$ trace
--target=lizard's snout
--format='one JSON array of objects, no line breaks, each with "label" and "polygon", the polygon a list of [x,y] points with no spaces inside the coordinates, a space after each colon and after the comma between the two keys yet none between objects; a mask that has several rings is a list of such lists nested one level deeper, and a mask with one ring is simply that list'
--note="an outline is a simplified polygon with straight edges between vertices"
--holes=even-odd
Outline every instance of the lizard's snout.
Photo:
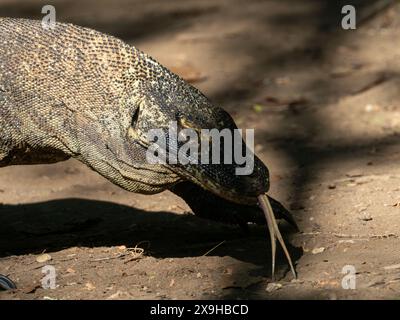
[{"label": "lizard's snout", "polygon": [[[225,188],[228,192],[226,194],[225,198],[232,201],[242,203],[249,203],[247,204],[257,203],[256,197],[261,194],[266,193],[269,189],[269,173],[267,168],[261,160],[259,160],[253,153],[254,161],[252,171],[247,174],[243,175],[238,175],[235,164],[233,166],[235,170],[234,175],[221,183],[222,190],[220,195],[224,197]],[[232,197],[231,195],[229,191],[231,191]]]},{"label": "lizard's snout", "polygon": [[269,188],[269,175],[267,167],[257,158],[255,158],[254,168],[251,174],[247,175],[239,176],[238,186],[235,189],[238,194],[244,194],[250,197],[255,196],[266,193]]},{"label": "lizard's snout", "polygon": [[244,204],[256,204],[258,195],[266,193],[269,188],[269,175],[267,167],[254,155],[254,166],[250,174],[238,174],[238,171],[241,167],[236,164],[212,164],[204,165],[200,164],[195,166],[177,166],[172,168],[185,179],[191,181],[214,194],[227,200]]}]

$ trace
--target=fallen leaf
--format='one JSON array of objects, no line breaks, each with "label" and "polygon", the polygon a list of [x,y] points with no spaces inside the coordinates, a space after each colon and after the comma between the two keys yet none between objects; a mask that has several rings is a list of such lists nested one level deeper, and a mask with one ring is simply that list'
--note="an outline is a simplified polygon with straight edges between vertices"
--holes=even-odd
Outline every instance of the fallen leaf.
[{"label": "fallen leaf", "polygon": [[256,104],[254,105],[253,106],[253,110],[257,113],[259,113],[263,111],[264,107],[264,106],[260,104]]},{"label": "fallen leaf", "polygon": [[347,183],[346,186],[351,187],[357,186],[357,183]]},{"label": "fallen leaf", "polygon": [[383,269],[388,270],[400,269],[400,264],[394,264],[396,265],[391,265],[383,267]]},{"label": "fallen leaf", "polygon": [[110,300],[119,299],[124,296],[126,297],[131,295],[128,294],[128,292],[118,290],[117,292],[113,294],[106,298],[106,300]]},{"label": "fallen leaf", "polygon": [[90,291],[94,290],[96,288],[92,283],[88,282],[85,284],[85,288]]},{"label": "fallen leaf", "polygon": [[339,287],[339,282],[335,280],[325,279],[323,280],[317,280],[314,285],[316,287]]},{"label": "fallen leaf", "polygon": [[45,253],[43,254],[42,254],[36,257],[36,261],[40,263],[43,263],[48,261],[52,259],[52,258],[49,254]]},{"label": "fallen leaf", "polygon": [[317,254],[321,253],[325,251],[325,248],[323,247],[319,247],[321,248],[315,248],[312,250],[312,254]]},{"label": "fallen leaf", "polygon": [[355,241],[350,239],[347,239],[343,240],[339,240],[338,243],[349,243],[354,244],[355,242]]},{"label": "fallen leaf", "polygon": [[347,178],[348,177],[359,177],[363,176],[363,173],[359,170],[353,170],[346,173]]}]

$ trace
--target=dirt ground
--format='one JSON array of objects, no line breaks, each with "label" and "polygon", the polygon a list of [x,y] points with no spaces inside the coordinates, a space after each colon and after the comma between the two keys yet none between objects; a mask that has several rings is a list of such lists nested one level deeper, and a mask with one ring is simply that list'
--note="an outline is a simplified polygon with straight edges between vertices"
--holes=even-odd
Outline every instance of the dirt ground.
[{"label": "dirt ground", "polygon": [[[9,167],[0,169],[0,273],[7,275],[17,283],[18,290],[0,293],[0,299],[384,299],[399,297],[400,283],[400,146],[400,47],[399,43],[400,5],[395,5],[375,16],[369,16],[369,7],[359,7],[357,14],[360,20],[356,30],[342,30],[339,23],[340,7],[332,1],[288,0],[242,0],[90,1],[54,1],[58,20],[91,27],[117,36],[138,47],[190,81],[214,101],[232,114],[241,128],[255,128],[256,152],[271,170],[271,194],[291,210],[302,231],[296,233],[282,222],[281,226],[296,262],[299,280],[293,280],[280,249],[278,275],[275,285],[270,284],[270,244],[265,228],[253,225],[247,234],[238,227],[220,224],[193,216],[185,202],[169,192],[148,196],[129,193],[113,185],[75,160],[51,165]],[[42,1],[0,0],[0,16],[39,17]],[[56,289],[41,288],[43,265],[53,265],[56,271]],[[356,273],[356,288],[347,290],[342,287],[343,269],[347,265],[353,266]],[[38,263],[44,252],[50,254],[51,260]]]}]

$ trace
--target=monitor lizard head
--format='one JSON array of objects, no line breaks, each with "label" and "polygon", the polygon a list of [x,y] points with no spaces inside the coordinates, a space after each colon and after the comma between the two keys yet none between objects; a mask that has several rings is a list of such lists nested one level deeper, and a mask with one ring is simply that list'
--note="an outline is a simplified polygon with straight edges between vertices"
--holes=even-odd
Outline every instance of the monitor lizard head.
[{"label": "monitor lizard head", "polygon": [[[175,75],[165,71],[166,75],[161,79],[146,83],[134,97],[135,102],[130,110],[131,120],[126,130],[126,144],[134,143],[142,148],[141,154],[146,156],[142,164],[150,171],[154,168],[162,167],[165,171],[170,171],[172,176],[178,176],[177,182],[184,181],[189,181],[227,200],[244,204],[256,204],[258,195],[265,193],[269,190],[269,178],[268,169],[246,144],[232,117],[224,110],[214,105],[198,90]],[[161,182],[164,176],[160,175],[157,180]]]}]

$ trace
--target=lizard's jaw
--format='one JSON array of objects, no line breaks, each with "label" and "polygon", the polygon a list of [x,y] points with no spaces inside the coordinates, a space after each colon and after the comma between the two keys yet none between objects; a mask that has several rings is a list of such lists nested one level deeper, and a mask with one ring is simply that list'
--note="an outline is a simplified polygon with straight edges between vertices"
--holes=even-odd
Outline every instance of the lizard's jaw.
[{"label": "lizard's jaw", "polygon": [[170,169],[179,175],[184,179],[192,182],[220,197],[233,202],[241,204],[253,205],[258,203],[257,197],[267,192],[269,188],[269,178],[268,171],[264,164],[256,157],[254,171],[249,175],[236,175],[234,165],[203,165],[171,166]]}]

